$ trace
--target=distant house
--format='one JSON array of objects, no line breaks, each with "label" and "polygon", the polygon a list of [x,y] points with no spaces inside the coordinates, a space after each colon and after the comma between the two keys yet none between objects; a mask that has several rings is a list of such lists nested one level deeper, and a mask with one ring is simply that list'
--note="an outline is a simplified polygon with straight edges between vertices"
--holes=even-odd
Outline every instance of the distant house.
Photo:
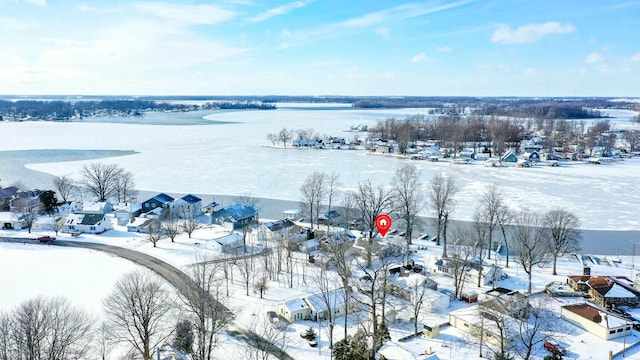
[{"label": "distant house", "polygon": [[303,298],[299,298],[280,303],[277,306],[277,314],[289,322],[294,322],[298,320],[308,320],[310,312],[309,306]]},{"label": "distant house", "polygon": [[113,212],[113,205],[108,202],[82,202],[79,209],[78,213],[91,214],[105,214]]},{"label": "distant house", "polygon": [[138,204],[126,205],[117,209],[113,212],[115,217],[119,226],[124,226],[132,219],[136,217],[140,216],[142,207],[141,203],[136,203]]},{"label": "distant house", "polygon": [[175,200],[170,203],[170,213],[174,216],[179,218],[194,217],[200,216],[203,213],[202,208],[202,200],[198,197],[194,195],[189,194],[182,197],[182,198]]},{"label": "distant house", "polygon": [[515,318],[524,318],[528,316],[529,312],[529,306],[528,297],[518,291],[508,289],[501,287],[497,287],[484,293],[483,305]]},{"label": "distant house", "polygon": [[400,344],[390,342],[386,342],[378,351],[378,355],[379,353],[381,359],[390,360],[417,360],[418,358],[413,352],[407,349],[403,348]]},{"label": "distant house", "polygon": [[539,152],[535,151],[530,151],[532,152],[526,152],[522,154],[521,153],[520,159],[532,162],[539,162],[540,160],[540,156]]},{"label": "distant house", "polygon": [[69,233],[86,233],[97,234],[102,233],[112,228],[110,219],[103,214],[69,214],[63,227],[62,232]]},{"label": "distant house", "polygon": [[204,206],[203,207],[203,212],[206,213],[212,213],[218,210],[220,204],[217,202],[214,201]]},{"label": "distant house", "polygon": [[9,203],[9,211],[26,213],[27,212],[37,212],[40,206],[39,193],[40,195],[41,191],[37,189],[33,190],[18,190],[10,200]]},{"label": "distant house", "polygon": [[320,247],[320,242],[316,239],[312,239],[304,241],[299,245],[299,250],[304,253],[310,253],[319,249]]},{"label": "distant house", "polygon": [[315,321],[328,319],[328,310],[327,304],[329,304],[334,318],[340,317],[344,315],[346,311],[346,305],[350,308],[356,304],[352,299],[348,304],[345,300],[345,292],[343,288],[334,290],[321,294],[316,294],[301,298],[294,299],[281,303],[277,304],[277,314],[285,319],[289,322],[293,322],[299,320],[310,320]]},{"label": "distant house", "polygon": [[19,190],[19,188],[15,186],[12,186],[4,188],[0,188],[0,212],[9,210],[9,205],[10,201],[15,195]]},{"label": "distant house", "polygon": [[145,213],[157,208],[168,209],[170,205],[175,199],[167,194],[161,193],[143,202],[141,212]]},{"label": "distant house", "polygon": [[335,224],[340,216],[341,216],[337,211],[333,210],[332,210],[328,212],[322,212],[318,217],[318,221],[323,224]]},{"label": "distant house", "polygon": [[500,161],[506,163],[513,163],[513,164],[517,163],[518,159],[518,157],[512,151],[508,151],[503,155],[501,156]]},{"label": "distant house", "polygon": [[561,318],[605,340],[609,340],[625,336],[632,330],[632,323],[625,319],[605,312],[601,309],[585,303],[580,304],[566,305],[561,307]]},{"label": "distant house", "polygon": [[247,225],[251,225],[257,223],[257,211],[253,206],[240,204],[229,206],[215,212],[211,215],[212,223],[214,224],[221,225],[231,230],[235,230],[243,227]]},{"label": "distant house", "polygon": [[243,248],[244,243],[242,235],[236,232],[232,232],[231,234],[221,237],[213,239],[211,243],[213,247],[222,252],[227,253],[234,253]]},{"label": "distant house", "polygon": [[20,220],[16,213],[3,211],[4,212],[0,212],[0,229],[7,230],[20,230],[24,228],[24,224],[22,220]]},{"label": "distant house", "polygon": [[283,217],[294,221],[298,220],[301,216],[301,210],[299,209],[291,209],[283,211]]},{"label": "distant house", "polygon": [[131,219],[126,225],[128,232],[147,233],[151,233],[150,232],[152,225],[156,220],[151,218],[136,217]]},{"label": "distant house", "polygon": [[633,282],[625,277],[599,276],[593,276],[586,282],[589,287],[588,293],[596,303],[603,307],[630,306],[638,306],[640,303],[640,292],[633,287]]},{"label": "distant house", "polygon": [[[458,310],[451,311],[449,314],[449,322],[452,327],[478,338],[482,333],[483,341],[496,346],[500,346],[502,336],[504,336],[504,342],[508,344],[517,341],[517,337],[519,326],[518,322],[514,319],[506,315],[496,315],[493,311],[479,304],[475,304]],[[501,326],[503,331],[498,327],[496,320],[502,323]]]}]

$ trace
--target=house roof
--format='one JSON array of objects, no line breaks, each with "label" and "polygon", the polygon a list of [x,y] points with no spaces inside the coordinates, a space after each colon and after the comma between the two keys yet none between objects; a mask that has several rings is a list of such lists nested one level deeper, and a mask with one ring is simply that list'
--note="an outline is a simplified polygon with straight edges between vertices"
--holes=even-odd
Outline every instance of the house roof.
[{"label": "house roof", "polygon": [[385,359],[394,360],[416,360],[417,358],[412,352],[402,347],[398,344],[390,342],[387,342],[382,346],[378,352],[379,354],[384,356]]},{"label": "house roof", "polygon": [[239,234],[235,232],[234,232],[230,234],[219,238],[213,239],[213,240],[222,245],[232,245],[242,241],[242,235]]},{"label": "house roof", "polygon": [[81,222],[81,225],[95,225],[104,219],[104,214],[84,214],[84,216]]},{"label": "house roof", "polygon": [[332,308],[343,306],[345,301],[345,292],[343,288],[339,289],[332,290],[324,294],[320,293],[319,294],[315,294],[305,298],[305,300],[308,304],[310,308],[314,311],[318,313],[323,312],[327,310],[327,302],[332,305]]},{"label": "house roof", "polygon": [[148,226],[153,220],[154,219],[135,217],[137,218],[132,219],[128,224],[127,222],[127,226],[136,227],[141,227]]},{"label": "house roof", "polygon": [[152,198],[160,201],[166,204],[167,203],[174,201],[174,198],[166,194],[162,193],[161,193],[157,195]]},{"label": "house roof", "polygon": [[19,188],[14,186],[9,186],[11,187],[1,188],[0,189],[0,198],[8,198],[13,196],[18,192]]},{"label": "house roof", "polygon": [[298,298],[299,299],[294,299],[286,301],[283,305],[288,308],[290,312],[301,311],[299,310],[307,309],[309,308],[308,304],[302,299]]},{"label": "house roof", "polygon": [[290,228],[296,225],[294,222],[287,218],[285,219],[267,223],[265,225],[270,231],[274,232],[279,231]]},{"label": "house roof", "polygon": [[223,209],[217,211],[212,214],[212,218],[224,218],[232,221],[233,222],[249,218],[256,216],[257,211],[254,207],[249,205],[235,204],[236,205],[229,206]]},{"label": "house roof", "polygon": [[598,308],[586,303],[581,303],[579,304],[566,305],[561,308],[572,312],[584,318],[602,326],[609,329],[613,328],[617,328],[623,326],[627,323],[629,323],[629,321],[611,314],[608,314]]},{"label": "house roof", "polygon": [[191,194],[190,194],[183,196],[181,199],[188,203],[193,204],[194,204],[201,201],[202,200],[198,197]]},{"label": "house roof", "polygon": [[12,212],[0,212],[0,222],[17,222],[20,220],[19,219],[16,213]]}]

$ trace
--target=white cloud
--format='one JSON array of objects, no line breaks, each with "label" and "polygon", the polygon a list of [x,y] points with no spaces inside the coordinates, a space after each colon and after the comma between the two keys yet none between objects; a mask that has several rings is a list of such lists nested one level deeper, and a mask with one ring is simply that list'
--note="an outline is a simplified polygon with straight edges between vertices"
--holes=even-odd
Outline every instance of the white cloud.
[{"label": "white cloud", "polygon": [[21,21],[8,17],[4,17],[0,16],[0,28],[5,28],[11,30],[24,30],[38,26],[37,23],[33,22],[27,22]]},{"label": "white cloud", "polygon": [[563,24],[556,22],[546,22],[548,23],[536,24],[527,24],[514,29],[505,24],[499,24],[493,34],[491,40],[493,42],[503,44],[511,44],[530,43],[535,42],[549,35],[560,35],[574,32],[576,30],[574,26],[570,24]]},{"label": "white cloud", "polygon": [[23,2],[29,3],[33,5],[40,6],[46,6],[46,0],[23,0]]},{"label": "white cloud", "polygon": [[383,27],[376,29],[376,33],[385,39],[389,37],[390,32],[389,28]]},{"label": "white cloud", "polygon": [[413,63],[423,63],[431,61],[432,59],[428,57],[425,53],[420,53],[418,54],[413,56],[410,61]]},{"label": "white cloud", "polygon": [[471,2],[471,0],[465,0],[436,6],[431,3],[419,3],[405,4],[382,10],[365,14],[361,16],[334,23],[329,24],[292,33],[292,40],[282,45],[281,48],[286,48],[296,46],[316,40],[340,36],[352,33],[361,29],[379,26],[391,22],[401,22],[410,19],[434,13],[445,11]]},{"label": "white cloud", "polygon": [[217,24],[232,19],[236,14],[232,11],[226,10],[213,5],[187,5],[157,2],[142,2],[135,4],[135,7],[144,12],[157,17],[164,19],[176,21],[183,23],[196,25],[211,24]]},{"label": "white cloud", "polygon": [[634,62],[640,62],[640,52],[638,52],[634,54],[629,58],[629,61]]},{"label": "white cloud", "polygon": [[535,68],[527,68],[523,70],[523,75],[527,76],[528,77],[532,77],[537,75],[537,72]]},{"label": "white cloud", "polygon": [[436,48],[436,51],[445,53],[453,51],[452,50],[452,48],[448,46],[444,46]]},{"label": "white cloud", "polygon": [[600,63],[604,61],[604,57],[599,53],[591,53],[585,58],[584,62],[587,64],[595,64]]},{"label": "white cloud", "polygon": [[80,12],[89,13],[103,13],[108,14],[118,12],[122,10],[123,9],[119,6],[115,7],[109,7],[101,8],[85,4],[86,3],[81,3],[77,5],[77,7]]},{"label": "white cloud", "polygon": [[249,19],[249,21],[254,22],[261,22],[269,19],[272,17],[286,14],[294,9],[301,8],[313,2],[315,0],[306,0],[302,1],[297,1],[274,8],[268,10],[254,17]]}]

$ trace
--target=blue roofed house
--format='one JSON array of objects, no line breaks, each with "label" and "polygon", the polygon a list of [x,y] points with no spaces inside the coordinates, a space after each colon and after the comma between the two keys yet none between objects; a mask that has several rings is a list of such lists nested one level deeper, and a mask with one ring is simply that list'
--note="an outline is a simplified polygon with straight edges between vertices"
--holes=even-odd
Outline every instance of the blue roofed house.
[{"label": "blue roofed house", "polygon": [[240,204],[236,204],[224,208],[215,212],[211,215],[212,223],[214,224],[221,225],[230,230],[233,230],[241,228],[247,225],[251,225],[257,223],[258,212],[253,206]]},{"label": "blue roofed house", "polygon": [[540,160],[540,155],[538,151],[532,150],[534,151],[528,151],[524,153],[521,155],[521,159],[524,160],[532,162],[539,162]]},{"label": "blue roofed house", "polygon": [[202,200],[198,197],[194,195],[189,194],[182,197],[171,202],[170,209],[171,215],[180,218],[191,218],[200,216],[203,212],[202,207]]},{"label": "blue roofed house", "polygon": [[141,212],[146,213],[151,211],[157,208],[168,209],[170,205],[175,199],[167,194],[161,193],[143,202]]},{"label": "blue roofed house", "polygon": [[516,163],[518,162],[518,158],[515,154],[515,153],[511,151],[507,151],[503,156],[502,154],[501,159],[500,157],[501,162],[510,163]]}]

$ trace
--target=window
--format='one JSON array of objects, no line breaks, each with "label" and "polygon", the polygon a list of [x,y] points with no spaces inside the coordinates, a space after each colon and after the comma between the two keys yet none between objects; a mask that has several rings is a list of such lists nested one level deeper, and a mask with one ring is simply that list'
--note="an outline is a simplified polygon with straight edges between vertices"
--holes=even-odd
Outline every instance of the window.
[{"label": "window", "polygon": [[612,330],[608,332],[610,333],[608,334],[613,334],[617,331],[614,330]]},{"label": "window", "polygon": [[468,327],[470,326],[466,323],[462,324],[466,327]]},{"label": "window", "polygon": [[623,329],[617,329],[617,331],[618,333],[623,331]]}]

